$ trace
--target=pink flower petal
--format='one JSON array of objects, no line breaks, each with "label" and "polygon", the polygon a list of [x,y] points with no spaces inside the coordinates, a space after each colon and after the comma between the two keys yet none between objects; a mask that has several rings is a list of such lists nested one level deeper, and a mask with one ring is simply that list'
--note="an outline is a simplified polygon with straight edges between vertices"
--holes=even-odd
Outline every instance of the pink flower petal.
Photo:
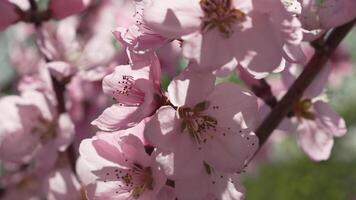
[{"label": "pink flower petal", "polygon": [[57,19],[61,19],[69,16],[75,14],[77,14],[82,11],[90,4],[91,0],[51,0],[49,4],[49,8],[51,11],[53,17]]},{"label": "pink flower petal", "polygon": [[[240,63],[242,67],[247,68],[249,72],[256,76],[254,77],[262,78],[266,76],[280,65],[282,58],[282,50],[283,44],[278,37],[274,28],[270,21],[263,15],[255,13],[252,17],[253,21],[253,26],[242,31],[236,30],[232,37],[236,38],[233,43],[239,44],[235,46],[235,52],[236,58]],[[263,32],[263,37],[259,34]]]},{"label": "pink flower petal", "polygon": [[110,107],[104,110],[104,111],[98,118],[94,120],[91,124],[97,126],[102,130],[107,131],[113,131],[126,128],[132,126],[132,125],[137,123],[138,117],[140,117],[136,114],[139,113],[139,107],[131,106],[122,106],[118,104],[115,104]]},{"label": "pink flower petal", "polygon": [[236,172],[240,172],[244,169],[247,162],[254,154],[258,148],[258,139],[256,135],[248,130],[234,130],[220,129],[218,128],[219,133],[215,132],[212,134],[214,138],[212,139],[208,139],[207,142],[202,144],[202,149],[205,153],[205,158],[207,163],[211,165],[215,169],[221,171],[233,173]]},{"label": "pink flower petal", "polygon": [[166,1],[156,0],[152,0],[145,9],[144,14],[144,20],[152,29],[169,38],[177,38],[183,35],[188,34],[200,29],[201,21],[201,17],[203,17],[203,13],[197,0],[176,0]]},{"label": "pink flower petal", "polygon": [[[100,156],[98,152],[94,146],[93,145],[93,141],[96,138],[92,139],[84,139],[80,144],[79,148],[79,152],[81,156],[86,162],[90,167],[92,169],[99,169],[103,167],[101,166],[113,166],[117,165],[117,164]],[[119,151],[111,145],[110,144],[106,150],[109,151],[113,149],[114,153],[108,153],[109,155],[114,156],[114,159],[116,163],[116,156],[120,155],[121,154],[113,155]],[[101,144],[103,143],[99,143],[98,146]]]},{"label": "pink flower petal", "polygon": [[354,9],[356,8],[356,1],[354,0],[326,0],[322,2],[322,5],[319,11],[320,21],[322,27],[326,29],[332,28],[335,27],[340,26],[350,21],[356,17],[356,13]]},{"label": "pink flower petal", "polygon": [[178,131],[179,131],[179,126],[177,122],[178,118],[176,112],[172,107],[168,106],[162,106],[162,107],[158,109],[156,113],[147,123],[145,129],[144,134],[150,144],[157,146],[164,149],[169,149],[171,148],[170,144],[174,140],[170,139]]},{"label": "pink flower petal", "polygon": [[[222,34],[216,29],[214,29],[202,34],[197,32],[190,35],[184,36],[182,39],[184,40],[183,45],[183,55],[188,59],[194,60],[198,65],[194,66],[194,69],[198,69],[202,70],[211,71],[218,69],[227,63],[231,62],[234,57],[232,50],[234,45],[239,44],[234,42],[232,37],[228,38],[222,38]],[[226,49],[226,51],[222,51],[221,49]]]},{"label": "pink flower petal", "polygon": [[298,134],[298,143],[299,145],[302,149],[311,159],[316,161],[327,160],[330,156],[331,150],[333,146],[334,142],[333,137],[332,135],[326,132],[314,122],[305,120],[298,128],[297,130]]},{"label": "pink flower petal", "polygon": [[241,89],[237,84],[229,83],[223,83],[216,86],[213,92],[209,95],[207,99],[210,103],[210,105],[206,112],[208,114],[218,120],[218,126],[225,128],[230,128],[231,130],[250,127],[254,127],[255,123],[257,123],[258,116],[257,115],[257,108],[258,108],[256,96],[246,90]]},{"label": "pink flower petal", "polygon": [[76,73],[77,70],[78,69],[68,63],[59,61],[54,61],[56,62],[51,62],[47,63],[47,65],[51,74],[56,77],[56,79],[60,80],[61,81],[70,77]]},{"label": "pink flower petal", "polygon": [[[215,82],[215,76],[208,72],[203,72],[197,73],[188,68],[192,68],[192,64],[189,65],[187,70],[183,71],[180,75],[174,78],[168,87],[168,91],[169,99],[174,106],[193,106],[202,101],[210,94],[213,89]],[[203,85],[205,87],[200,87]]]},{"label": "pink flower petal", "polygon": [[75,135],[75,127],[73,122],[67,112],[63,114],[61,114],[58,119],[57,136],[54,142],[59,151],[64,152],[71,143]]},{"label": "pink flower petal", "polygon": [[339,114],[332,110],[330,106],[326,103],[321,101],[318,101],[313,104],[315,111],[316,116],[317,118],[328,132],[332,135],[338,137],[344,136],[346,134],[347,130],[346,125],[344,120]]}]

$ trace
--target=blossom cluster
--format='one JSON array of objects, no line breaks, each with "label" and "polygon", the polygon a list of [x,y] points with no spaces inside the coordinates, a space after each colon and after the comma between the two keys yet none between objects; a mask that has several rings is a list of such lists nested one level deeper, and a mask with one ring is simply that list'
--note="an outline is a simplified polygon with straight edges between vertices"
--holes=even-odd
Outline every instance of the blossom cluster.
[{"label": "blossom cluster", "polygon": [[[40,6],[41,1],[29,0],[0,0],[0,31],[7,29],[15,30],[9,48],[10,62],[17,74],[16,81],[10,87],[18,93],[0,97],[0,163],[4,169],[0,181],[0,188],[4,189],[0,197],[6,199],[18,199],[45,198],[49,199],[190,200],[240,200],[245,198],[245,190],[240,181],[240,176],[259,148],[260,143],[255,131],[271,108],[250,89],[264,79],[276,74],[282,81],[270,81],[274,96],[278,97],[285,93],[314,53],[309,43],[319,40],[331,29],[355,19],[356,0],[348,0],[158,0],[49,0],[47,6]],[[346,134],[345,121],[328,105],[325,90],[328,80],[338,78],[330,75],[338,71],[341,77],[344,73],[334,65],[349,67],[343,56],[335,57],[303,94],[278,129],[288,132],[296,132],[298,144],[308,157],[316,161],[328,160],[335,138]],[[244,84],[221,81],[230,74],[235,74]],[[168,77],[170,81],[166,88],[162,80]]]}]

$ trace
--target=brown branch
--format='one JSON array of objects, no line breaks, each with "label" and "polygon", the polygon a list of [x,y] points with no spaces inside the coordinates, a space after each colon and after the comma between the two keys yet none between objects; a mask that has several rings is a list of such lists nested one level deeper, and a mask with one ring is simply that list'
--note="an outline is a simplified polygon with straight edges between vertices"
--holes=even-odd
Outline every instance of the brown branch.
[{"label": "brown branch", "polygon": [[36,1],[34,0],[28,0],[30,5],[30,9],[33,11],[37,11],[38,10],[38,6]]},{"label": "brown branch", "polygon": [[[66,112],[65,103],[65,97],[66,85],[69,81],[70,80],[61,81],[57,80],[52,74],[51,76],[52,83],[53,85],[53,89],[55,93],[57,101],[57,109],[59,114],[64,113]],[[72,144],[70,144],[66,151],[67,156],[69,163],[70,166],[74,174],[76,173],[76,163],[77,157],[76,153],[73,142]]]},{"label": "brown branch", "polygon": [[53,89],[55,93],[57,101],[57,110],[59,114],[66,112],[65,105],[65,95],[64,97],[65,89],[65,83],[58,81],[52,74],[51,76],[52,83],[53,85]]},{"label": "brown branch", "polygon": [[266,104],[272,108],[276,106],[278,102],[277,98],[274,96],[271,90],[271,86],[269,85],[265,79],[259,79],[261,80],[257,80],[256,84],[249,86],[252,91],[255,95],[263,100]]},{"label": "brown branch", "polygon": [[334,29],[329,35],[326,40],[315,49],[316,51],[314,55],[307,65],[302,73],[293,84],[289,89],[287,93],[277,105],[272,110],[262,123],[256,130],[256,134],[259,138],[261,147],[283,119],[291,110],[293,105],[302,97],[303,93],[309,85],[310,85],[317,75],[323,68],[331,55],[340,43],[345,37],[348,33],[353,27],[356,22],[356,18],[354,20],[344,25]]},{"label": "brown branch", "polygon": [[[65,101],[66,84],[70,82],[70,78],[62,80],[62,81],[57,80],[56,77],[51,74],[52,75],[50,75],[53,88],[57,102],[57,110],[59,115],[66,112]],[[74,174],[76,174],[76,165],[77,155],[74,147],[74,143],[70,144],[66,151],[67,156],[69,164]],[[38,48],[41,55],[45,61],[47,63],[51,62],[51,59],[47,57],[45,53],[41,51],[41,48]],[[40,28],[42,27],[38,27],[36,28]]]}]

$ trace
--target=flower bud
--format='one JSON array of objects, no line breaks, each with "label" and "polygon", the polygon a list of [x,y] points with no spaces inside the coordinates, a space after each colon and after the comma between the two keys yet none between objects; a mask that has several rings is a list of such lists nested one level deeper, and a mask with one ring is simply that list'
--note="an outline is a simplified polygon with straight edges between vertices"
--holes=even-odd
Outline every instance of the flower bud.
[{"label": "flower bud", "polygon": [[51,0],[49,4],[49,8],[52,14],[53,18],[58,19],[62,19],[71,15],[73,15],[79,13],[85,9],[90,3],[91,0]]}]

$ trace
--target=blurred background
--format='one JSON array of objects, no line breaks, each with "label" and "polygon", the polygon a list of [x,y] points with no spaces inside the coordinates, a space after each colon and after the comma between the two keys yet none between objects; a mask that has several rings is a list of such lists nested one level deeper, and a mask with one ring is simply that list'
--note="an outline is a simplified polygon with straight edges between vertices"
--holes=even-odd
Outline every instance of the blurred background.
[{"label": "blurred background", "polygon": [[[354,30],[343,43],[342,47],[350,55],[345,59],[353,66],[352,71],[343,76],[337,85],[329,88],[327,92],[331,103],[335,110],[343,116],[347,123],[348,127],[348,132],[346,136],[335,140],[335,145],[330,160],[322,162],[313,162],[308,159],[297,146],[294,133],[286,134],[276,133],[263,148],[258,156],[252,164],[242,176],[244,184],[247,190],[247,200],[260,200],[264,199],[283,200],[356,200],[356,72],[356,30]],[[14,93],[11,89],[11,82],[17,78],[14,69],[10,66],[9,55],[9,44],[15,29],[11,27],[9,30],[0,33],[0,96],[4,95]],[[165,76],[163,82],[166,86],[170,79]],[[238,81],[234,75],[230,80]]]}]

